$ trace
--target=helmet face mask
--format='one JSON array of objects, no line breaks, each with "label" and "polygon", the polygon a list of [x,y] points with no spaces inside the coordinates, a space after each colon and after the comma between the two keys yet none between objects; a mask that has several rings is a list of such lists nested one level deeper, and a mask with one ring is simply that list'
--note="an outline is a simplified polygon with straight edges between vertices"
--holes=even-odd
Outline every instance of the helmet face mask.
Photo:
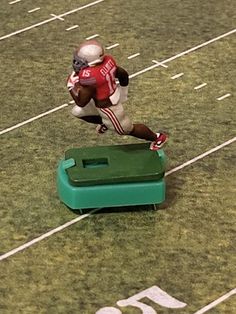
[{"label": "helmet face mask", "polygon": [[89,66],[95,65],[102,62],[104,57],[104,49],[102,45],[98,42],[95,40],[87,40],[79,46],[75,53],[77,54],[75,55],[84,60],[88,63]]},{"label": "helmet face mask", "polygon": [[79,57],[76,52],[75,52],[73,56],[73,58],[72,65],[75,72],[77,73],[82,69],[88,66],[88,62],[83,58]]}]

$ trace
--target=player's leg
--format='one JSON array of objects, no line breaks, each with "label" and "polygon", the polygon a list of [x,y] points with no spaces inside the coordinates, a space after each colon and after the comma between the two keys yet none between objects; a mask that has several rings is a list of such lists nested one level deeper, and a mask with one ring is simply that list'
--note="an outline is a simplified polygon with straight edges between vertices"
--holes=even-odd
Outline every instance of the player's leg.
[{"label": "player's leg", "polygon": [[132,131],[128,134],[130,135],[141,139],[144,139],[148,141],[155,141],[156,137],[156,133],[155,133],[145,125],[143,124],[134,124],[133,127]]},{"label": "player's leg", "polygon": [[95,124],[97,125],[96,130],[98,134],[102,134],[106,132],[108,130],[107,126],[103,123],[102,118],[99,113],[97,109],[93,100],[91,99],[88,104],[84,107],[80,107],[76,105],[72,108],[71,113],[76,117],[85,121],[89,123]]},{"label": "player's leg", "polygon": [[168,139],[166,134],[164,133],[158,132],[160,133],[155,133],[146,126],[147,125],[141,124],[134,124],[134,128],[133,129],[130,133],[130,135],[138,138],[148,140],[146,141],[151,141],[150,148],[152,150],[157,150],[161,148],[166,142]]},{"label": "player's leg", "polygon": [[128,135],[133,136],[140,139],[144,139],[152,142],[150,146],[150,150],[156,150],[162,147],[167,140],[166,134],[162,133],[155,133],[144,124],[133,124],[124,111],[122,104],[117,105],[106,108],[99,108],[100,113],[103,121],[108,128],[115,131],[120,135]]},{"label": "player's leg", "polygon": [[133,127],[133,124],[124,112],[123,107],[121,104],[117,104],[106,108],[98,108],[104,124],[109,128],[107,129],[114,131],[120,135],[123,135],[128,134],[132,131]]},{"label": "player's leg", "polygon": [[96,108],[93,100],[90,100],[88,104],[84,107],[80,107],[76,105],[73,107],[71,111],[72,115],[89,123],[98,124],[102,124],[102,119],[98,112]]}]

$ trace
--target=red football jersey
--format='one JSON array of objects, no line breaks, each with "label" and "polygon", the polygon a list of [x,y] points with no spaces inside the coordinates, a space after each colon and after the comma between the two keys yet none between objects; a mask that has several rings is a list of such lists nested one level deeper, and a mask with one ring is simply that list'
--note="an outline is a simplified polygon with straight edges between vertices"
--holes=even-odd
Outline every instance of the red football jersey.
[{"label": "red football jersey", "polygon": [[79,80],[80,84],[84,86],[93,85],[96,87],[96,98],[99,100],[103,100],[108,98],[113,94],[116,89],[116,84],[115,75],[117,67],[115,60],[111,56],[107,55],[104,56],[103,62],[94,66],[87,67],[83,69],[79,72]]}]

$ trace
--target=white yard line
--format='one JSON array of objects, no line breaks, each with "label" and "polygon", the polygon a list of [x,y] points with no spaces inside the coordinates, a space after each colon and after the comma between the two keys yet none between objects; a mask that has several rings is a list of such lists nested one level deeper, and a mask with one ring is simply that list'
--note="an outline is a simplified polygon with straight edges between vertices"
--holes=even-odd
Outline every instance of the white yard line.
[{"label": "white yard line", "polygon": [[232,96],[230,95],[232,94],[228,93],[216,99],[219,101],[220,101],[226,98]]},{"label": "white yard line", "polygon": [[54,234],[59,232],[78,222],[88,217],[97,211],[101,209],[102,208],[96,208],[89,212],[89,213],[79,216],[76,218],[62,225],[57,227],[58,228],[53,229],[46,233],[24,244],[4,254],[0,256],[0,261],[5,259],[27,248],[38,242],[42,241],[44,239],[49,237]]},{"label": "white yard line", "polygon": [[28,9],[28,13],[32,13],[37,11],[40,10],[40,7],[36,7],[36,8],[29,10]]},{"label": "white yard line", "polygon": [[[224,37],[230,35],[236,31],[236,28],[235,30],[228,32],[224,34],[202,44],[187,50],[183,52],[165,60],[161,62],[162,64],[168,62],[169,62],[186,54],[194,51],[201,48],[202,47],[206,46],[206,43],[211,43]],[[61,109],[67,106],[67,104],[63,105],[62,105],[44,113],[40,114],[40,115],[22,122],[18,124],[8,128],[1,131],[0,130],[0,135],[11,131],[26,124],[38,119],[48,114]],[[142,70],[130,75],[129,78],[133,78],[137,76],[153,69],[160,66],[160,64],[155,64],[153,65],[148,67]],[[176,75],[179,75],[183,73],[180,73]]]},{"label": "white yard line", "polygon": [[[163,64],[170,62],[174,60],[190,53],[208,45],[234,33],[236,32],[236,29],[234,29],[230,31],[214,38],[210,40],[196,46],[180,53],[173,56],[161,62]],[[160,66],[159,64],[154,64],[154,65],[147,67],[147,68],[135,73],[135,74],[130,75],[130,78],[132,78],[138,75],[146,72]]]},{"label": "white yard line", "polygon": [[179,73],[171,77],[172,80],[176,79],[184,75],[184,73],[182,72],[180,73]]},{"label": "white yard line", "polygon": [[160,66],[161,65],[154,64],[137,72],[130,75],[129,76],[130,79],[135,77],[139,75],[147,72],[151,70]]},{"label": "white yard line", "polygon": [[16,35],[27,31],[40,26],[51,22],[58,19],[84,9],[95,5],[104,1],[106,0],[98,0],[88,4],[72,10],[62,14],[56,16],[56,15],[51,18],[40,22],[32,25],[23,29],[18,30],[12,33],[0,37],[0,41],[5,39]]},{"label": "white yard line", "polygon": [[105,49],[109,50],[114,48],[120,45],[118,44],[120,43],[115,43],[117,44],[114,44],[105,48]]},{"label": "white yard line", "polygon": [[22,0],[15,0],[8,3],[11,5],[19,2]]},{"label": "white yard line", "polygon": [[180,170],[201,159],[226,146],[236,141],[236,137],[235,137],[231,139],[208,151],[190,160],[179,166],[178,166],[167,172],[166,172],[165,176],[167,176],[179,170]]},{"label": "white yard line", "polygon": [[99,37],[99,34],[95,34],[93,35],[92,35],[86,38],[86,40],[88,40]]},{"label": "white yard line", "polygon": [[75,29],[79,27],[79,25],[74,25],[70,27],[65,30],[68,31]]},{"label": "white yard line", "polygon": [[207,84],[208,83],[203,83],[199,85],[194,87],[195,90],[197,90],[202,88],[206,86]]},{"label": "white yard line", "polygon": [[171,61],[184,55],[189,54],[189,53],[197,50],[212,43],[216,41],[232,34],[236,32],[236,29],[234,29],[230,31],[212,39],[196,46],[187,50],[167,59],[164,61],[161,62],[163,63],[167,63]]},{"label": "white yard line", "polygon": [[43,21],[30,26],[23,29],[21,29],[10,34],[0,37],[0,41],[13,36],[27,31],[37,27],[51,22],[57,19],[57,17],[53,17],[49,19]]},{"label": "white yard line", "polygon": [[[214,38],[210,40],[198,45],[180,53],[173,56],[163,61],[160,62],[163,64],[164,64],[172,61],[183,56],[195,51],[210,44],[228,36],[231,35],[236,32],[236,29],[234,29],[230,31]],[[155,64],[153,65],[136,73],[129,76],[132,78],[138,75],[146,72],[160,66],[159,64]]]},{"label": "white yard line", "polygon": [[106,0],[99,0],[95,1],[83,6],[72,10],[67,12],[60,15],[58,16],[63,17],[79,11],[84,9],[95,5],[105,1]]},{"label": "white yard line", "polygon": [[[90,216],[95,212],[101,209],[102,208],[97,208],[84,215],[78,217],[54,229],[53,229],[46,233],[22,245],[0,256],[0,261],[6,259],[11,256],[29,247],[38,242],[42,241],[43,239],[47,238],[56,233],[65,229],[73,224],[77,223],[77,222]],[[214,148],[200,155],[181,165],[172,169],[172,170],[168,171],[165,176],[167,176],[175,172],[180,170],[189,165],[222,148],[232,143],[236,140],[236,137],[232,138],[234,139],[229,140]]]},{"label": "white yard line", "polygon": [[58,16],[54,14],[49,14],[54,17],[55,17],[55,18],[60,20],[63,21],[65,20],[59,16]]},{"label": "white yard line", "polygon": [[127,57],[128,59],[132,59],[140,55],[140,53],[136,53]]},{"label": "white yard line", "polygon": [[229,298],[231,296],[236,294],[236,288],[233,289],[227,293],[211,303],[194,313],[195,314],[201,314],[205,313],[216,306],[217,305]]},{"label": "white yard line", "polygon": [[152,60],[152,62],[165,68],[168,68],[168,66],[164,64],[163,63],[156,60]]},{"label": "white yard line", "polygon": [[24,125],[34,121],[43,117],[59,110],[64,108],[68,106],[68,104],[64,104],[48,111],[43,113],[24,121],[13,126],[8,128],[1,131],[0,130],[0,135],[4,134],[5,133],[9,132]]}]

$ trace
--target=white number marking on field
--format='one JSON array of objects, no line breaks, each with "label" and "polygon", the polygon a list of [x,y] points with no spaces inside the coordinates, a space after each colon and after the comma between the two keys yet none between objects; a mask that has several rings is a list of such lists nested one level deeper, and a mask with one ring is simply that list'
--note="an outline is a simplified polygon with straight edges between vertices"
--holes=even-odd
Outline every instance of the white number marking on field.
[{"label": "white number marking on field", "polygon": [[112,307],[105,307],[101,309],[96,312],[96,314],[122,314],[122,313],[119,309]]},{"label": "white number marking on field", "polygon": [[[187,304],[180,301],[174,298],[161,289],[157,286],[153,286],[133,296],[123,300],[119,300],[116,304],[120,307],[125,307],[130,306],[135,307],[141,310],[143,314],[157,314],[155,310],[150,306],[145,304],[142,302],[140,302],[141,299],[146,298],[163,307],[170,308],[182,308],[186,306]],[[105,307],[96,312],[96,314],[123,314],[118,309],[111,307]]]}]

